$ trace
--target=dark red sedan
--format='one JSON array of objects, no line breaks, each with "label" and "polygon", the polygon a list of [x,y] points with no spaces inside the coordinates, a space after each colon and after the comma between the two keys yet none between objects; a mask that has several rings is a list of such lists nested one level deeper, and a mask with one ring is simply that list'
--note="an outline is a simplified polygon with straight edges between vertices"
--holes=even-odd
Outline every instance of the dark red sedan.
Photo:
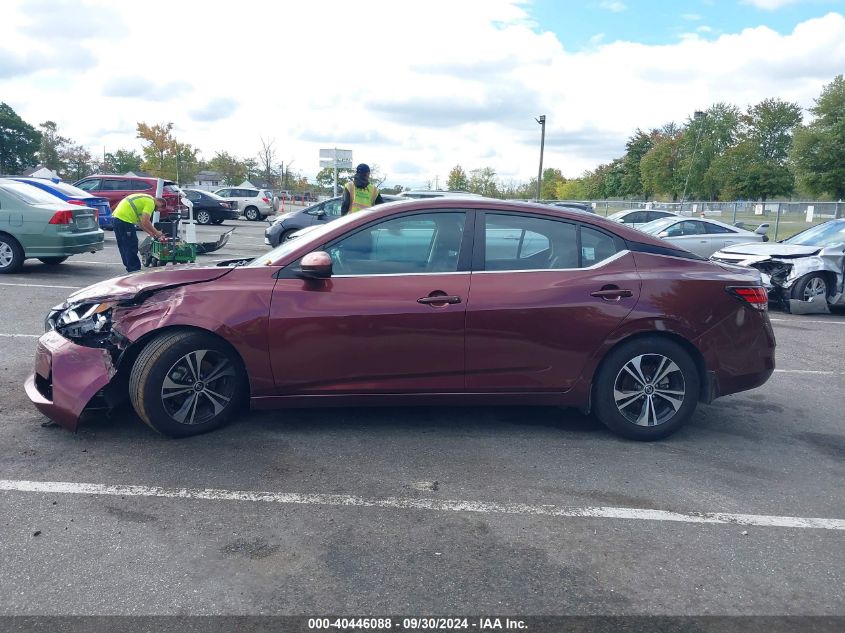
[{"label": "dark red sedan", "polygon": [[140,417],[157,431],[177,437],[200,433],[222,426],[243,404],[258,409],[307,406],[504,404],[569,406],[592,412],[613,431],[633,439],[648,440],[667,436],[691,417],[698,403],[762,385],[773,373],[775,341],[758,272],[715,263],[604,218],[542,205],[463,198],[439,198],[386,204],[346,217],[291,240],[255,260],[155,270],[107,280],[75,293],[48,316],[48,331],[39,341],[34,372],[25,385],[30,398],[48,417],[73,430],[86,407],[115,406],[128,397]]}]

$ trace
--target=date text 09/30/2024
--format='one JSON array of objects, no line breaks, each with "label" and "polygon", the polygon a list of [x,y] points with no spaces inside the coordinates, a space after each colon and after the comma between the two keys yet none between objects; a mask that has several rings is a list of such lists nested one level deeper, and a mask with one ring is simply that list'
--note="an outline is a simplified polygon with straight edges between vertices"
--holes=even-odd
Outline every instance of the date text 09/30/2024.
[{"label": "date text 09/30/2024", "polygon": [[402,630],[475,630],[483,631],[504,630],[523,630],[528,628],[523,620],[507,618],[491,617],[406,617],[402,618],[376,617],[339,617],[331,618],[309,618],[307,624],[308,628],[314,630],[389,630],[393,629]]}]

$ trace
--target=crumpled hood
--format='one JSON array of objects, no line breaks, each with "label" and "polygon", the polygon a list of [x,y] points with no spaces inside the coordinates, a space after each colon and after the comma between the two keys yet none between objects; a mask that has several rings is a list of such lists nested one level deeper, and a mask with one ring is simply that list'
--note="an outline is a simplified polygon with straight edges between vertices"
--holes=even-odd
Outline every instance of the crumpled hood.
[{"label": "crumpled hood", "polygon": [[823,248],[819,246],[806,246],[778,243],[749,243],[722,248],[720,253],[739,254],[753,256],[784,257],[795,257],[810,256],[815,254]]},{"label": "crumpled hood", "polygon": [[201,266],[163,268],[129,274],[102,281],[77,291],[69,296],[67,300],[67,304],[108,299],[113,300],[130,299],[143,292],[153,291],[175,286],[211,281],[230,273],[233,267]]}]

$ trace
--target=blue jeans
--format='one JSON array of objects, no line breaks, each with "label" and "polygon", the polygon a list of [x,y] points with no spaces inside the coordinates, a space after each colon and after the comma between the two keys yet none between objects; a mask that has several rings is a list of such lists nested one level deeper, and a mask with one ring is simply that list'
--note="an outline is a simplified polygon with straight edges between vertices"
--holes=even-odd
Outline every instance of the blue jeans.
[{"label": "blue jeans", "polygon": [[126,271],[130,273],[141,269],[141,264],[138,252],[138,239],[135,225],[130,223],[125,222],[117,218],[113,218],[113,229],[122,261]]}]

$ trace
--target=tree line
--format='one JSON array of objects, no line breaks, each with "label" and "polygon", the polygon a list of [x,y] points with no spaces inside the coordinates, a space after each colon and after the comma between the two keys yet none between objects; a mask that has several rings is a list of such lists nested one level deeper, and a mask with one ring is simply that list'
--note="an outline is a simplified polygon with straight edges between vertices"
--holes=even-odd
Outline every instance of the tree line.
[{"label": "tree line", "polygon": [[[682,126],[672,122],[651,130],[637,129],[626,143],[624,155],[574,178],[566,178],[558,168],[543,170],[541,199],[597,200],[614,198],[679,200],[766,199],[797,194],[833,199],[845,199],[845,81],[841,74],[823,88],[810,111],[813,119],[805,125],[799,104],[771,97],[742,111],[732,104],[718,103],[689,117]],[[57,172],[62,178],[73,181],[94,172],[121,173],[140,170],[185,184],[194,182],[200,170],[216,170],[228,186],[258,177],[277,189],[332,191],[333,169],[322,169],[312,183],[277,160],[275,141],[261,138],[261,146],[255,157],[242,158],[221,150],[208,160],[201,159],[199,149],[176,138],[172,123],[137,123],[137,137],[143,144],[142,153],[122,148],[95,158],[85,147],[61,135],[55,122],[47,120],[36,127],[22,120],[9,105],[0,102],[0,174],[15,174],[39,163]],[[491,197],[536,198],[536,178],[526,182],[502,181],[491,166],[465,170],[458,164],[448,174],[447,189],[472,192]],[[376,164],[372,166],[371,180],[379,185],[387,178]],[[353,176],[349,170],[339,170],[338,180],[341,184]],[[383,191],[399,193],[401,185]]]},{"label": "tree line", "polygon": [[[742,111],[734,105],[718,103],[689,117],[683,126],[672,123],[647,131],[638,128],[627,141],[624,155],[568,180],[559,169],[548,168],[543,171],[541,199],[597,200],[613,198],[679,200],[763,200],[796,194],[834,200],[845,199],[845,79],[840,75],[826,85],[810,110],[813,119],[805,125],[799,104],[774,98],[766,99]],[[459,164],[450,171],[447,185],[450,190],[463,190],[495,197],[536,198],[536,178],[523,185],[498,181],[494,169],[487,167],[466,172]]]}]

